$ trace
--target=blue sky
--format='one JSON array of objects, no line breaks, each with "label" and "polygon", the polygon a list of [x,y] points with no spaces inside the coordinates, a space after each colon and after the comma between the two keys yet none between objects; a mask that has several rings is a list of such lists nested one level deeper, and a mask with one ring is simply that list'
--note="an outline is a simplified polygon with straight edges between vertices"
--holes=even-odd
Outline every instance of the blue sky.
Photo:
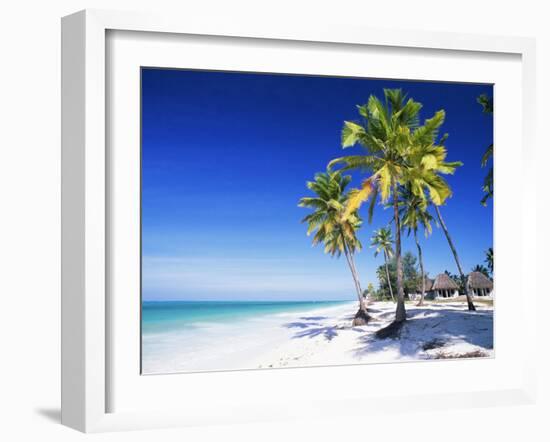
[{"label": "blue sky", "polygon": [[[354,299],[353,283],[344,259],[334,259],[324,254],[321,247],[313,247],[301,220],[309,211],[297,206],[299,198],[308,194],[305,184],[316,172],[325,170],[328,161],[343,154],[360,153],[361,147],[341,150],[340,134],[343,121],[357,119],[356,105],[365,103],[371,94],[382,96],[384,88],[400,87],[411,97],[423,103],[422,120],[442,108],[448,113],[442,132],[448,132],[448,159],[465,163],[448,180],[455,194],[441,210],[456,245],[465,271],[484,261],[484,251],[492,245],[493,206],[480,206],[482,180],[488,170],[480,168],[480,157],[493,138],[492,117],[483,113],[476,99],[482,92],[492,96],[492,86],[483,85],[263,74],[154,69],[142,69],[142,211],[143,299],[226,300],[333,300]],[[359,234],[364,246],[357,258],[358,269],[364,288],[370,281],[377,285],[375,269],[384,262],[381,257],[374,258],[369,239],[373,231],[387,223],[392,213],[378,205],[372,224],[365,223]],[[429,239],[422,238],[426,269],[432,277],[446,269],[458,273],[442,230],[436,229]],[[413,239],[404,237],[403,251],[416,251]],[[360,175],[354,173],[352,185],[360,185]]]}]

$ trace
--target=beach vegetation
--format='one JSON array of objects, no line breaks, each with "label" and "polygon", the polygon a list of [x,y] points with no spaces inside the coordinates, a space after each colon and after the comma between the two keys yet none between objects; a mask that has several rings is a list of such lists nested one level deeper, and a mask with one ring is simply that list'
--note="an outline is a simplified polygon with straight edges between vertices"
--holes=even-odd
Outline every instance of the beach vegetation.
[{"label": "beach vegetation", "polygon": [[[480,203],[485,207],[489,198],[493,198],[493,167],[491,166],[483,181],[482,190],[485,193]],[[477,99],[478,103],[482,106],[483,112],[492,116],[493,114],[493,99],[488,97],[486,94],[481,94]],[[482,155],[481,164],[482,167],[487,167],[492,160],[493,156],[493,142],[486,149]]]},{"label": "beach vegetation", "polygon": [[454,274],[447,270],[445,270],[444,273],[445,274],[452,280],[456,283],[459,288],[459,292],[461,295],[465,295],[464,287],[462,285],[462,280],[460,276],[456,274]]},{"label": "beach vegetation", "polygon": [[376,257],[379,253],[382,253],[384,258],[385,274],[386,278],[385,283],[389,290],[392,301],[395,302],[388,264],[388,260],[394,256],[393,247],[393,240],[390,228],[388,227],[384,227],[375,231],[371,239],[371,247],[375,248],[374,256]]},{"label": "beach vegetation", "polygon": [[480,264],[477,264],[477,265],[473,267],[471,271],[473,272],[477,272],[481,273],[487,277],[487,278],[491,278],[490,277],[489,269],[486,267]]},{"label": "beach vegetation", "polygon": [[[403,280],[405,296],[405,300],[409,298],[411,293],[415,293],[420,283],[420,276],[418,270],[418,262],[414,254],[408,251],[403,254],[402,260],[403,264]],[[378,295],[379,299],[390,299],[390,289],[394,291],[396,290],[397,280],[397,269],[395,256],[388,260],[387,267],[391,286],[387,282],[386,266],[384,265],[379,266],[376,271],[379,283],[379,291]]]},{"label": "beach vegetation", "polygon": [[491,277],[493,274],[494,269],[493,260],[493,248],[491,247],[485,251],[485,263],[487,264]]},{"label": "beach vegetation", "polygon": [[432,232],[432,223],[434,219],[428,211],[428,203],[426,199],[421,198],[414,194],[410,184],[400,187],[399,200],[399,212],[401,219],[402,226],[407,229],[407,235],[413,234],[417,249],[420,272],[420,289],[421,293],[418,305],[423,306],[426,289],[426,275],[423,260],[423,251],[418,236],[418,231],[419,227],[423,228],[425,236],[428,237]]},{"label": "beach vegetation", "polygon": [[298,206],[314,210],[303,218],[302,222],[307,224],[307,236],[313,234],[313,245],[323,244],[325,253],[335,257],[345,256],[348,265],[352,276],[357,296],[359,307],[353,321],[353,325],[365,325],[370,318],[368,314],[355,262],[355,255],[362,247],[361,243],[357,236],[357,232],[363,222],[356,211],[348,213],[346,206],[350,194],[345,191],[351,180],[351,176],[331,170],[315,174],[314,179],[306,184],[308,189],[313,192],[315,196],[308,196],[300,199]]}]

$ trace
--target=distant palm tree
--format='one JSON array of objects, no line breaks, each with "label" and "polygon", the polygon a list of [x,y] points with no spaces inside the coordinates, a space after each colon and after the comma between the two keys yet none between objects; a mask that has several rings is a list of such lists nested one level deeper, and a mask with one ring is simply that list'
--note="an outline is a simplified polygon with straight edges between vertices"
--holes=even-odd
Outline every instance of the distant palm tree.
[{"label": "distant palm tree", "polygon": [[418,252],[418,256],[421,274],[421,296],[417,305],[422,306],[424,302],[425,292],[425,276],[422,249],[418,237],[418,230],[419,226],[423,226],[426,237],[430,235],[432,231],[431,223],[435,220],[428,211],[428,205],[426,200],[419,197],[413,194],[410,184],[405,186],[400,186],[399,210],[402,226],[407,228],[407,234],[413,233]]},{"label": "distant palm tree", "polygon": [[[411,182],[413,193],[424,196],[424,192],[428,191],[431,199],[441,205],[451,192],[445,182],[433,172],[433,165],[441,155],[441,146],[433,146],[433,138],[444,118],[444,111],[439,111],[430,119],[426,120],[423,126],[419,126],[419,114],[422,104],[406,97],[400,89],[384,89],[385,102],[380,101],[376,96],[371,95],[366,105],[357,107],[362,120],[358,122],[345,121],[342,133],[342,146],[345,148],[359,144],[367,150],[366,154],[341,157],[330,162],[328,166],[343,165],[342,170],[360,169],[370,174],[362,183],[361,188],[351,192],[346,212],[352,213],[358,210],[362,203],[371,198],[368,214],[370,220],[379,194],[383,204],[392,197],[395,228],[395,251],[397,282],[397,305],[395,317],[396,324],[406,319],[404,297],[404,276],[401,252],[401,229],[398,210],[398,186]],[[455,169],[452,164],[436,163],[439,169]]]},{"label": "distant palm tree", "polygon": [[461,277],[455,274],[451,274],[448,270],[445,270],[444,273],[448,276],[460,287],[462,283]]},{"label": "distant palm tree", "polygon": [[472,268],[472,272],[478,272],[483,274],[489,278],[490,277],[489,272],[489,270],[484,266],[479,264]]},{"label": "distant palm tree", "polygon": [[308,224],[307,234],[315,233],[313,239],[313,246],[323,242],[325,246],[325,253],[338,257],[344,254],[351,272],[357,294],[359,305],[358,311],[354,318],[353,325],[365,325],[370,318],[363,300],[363,294],[355,264],[354,255],[362,246],[356,234],[361,225],[362,221],[356,212],[344,215],[346,211],[345,207],[348,197],[345,189],[351,180],[351,176],[342,176],[340,172],[328,171],[324,173],[317,173],[313,181],[307,182],[307,187],[317,196],[300,198],[299,207],[313,208],[314,212],[306,216],[302,221]]},{"label": "distant palm tree", "polygon": [[375,247],[375,257],[381,252],[383,253],[385,265],[387,282],[392,300],[395,302],[390,276],[388,265],[388,259],[393,258],[393,247],[392,249],[393,240],[391,235],[391,231],[389,227],[384,227],[386,228],[381,228],[375,231],[371,239],[371,247]]},{"label": "distant palm tree", "polygon": [[367,287],[367,296],[371,296],[373,295],[375,291],[374,288],[374,284],[373,286],[372,282],[369,282],[368,286]]},{"label": "distant palm tree", "polygon": [[494,271],[493,256],[493,249],[491,246],[485,253],[485,261],[487,264],[491,274],[492,275]]},{"label": "distant palm tree", "polygon": [[[493,168],[492,166],[484,179],[482,189],[485,194],[481,201],[482,206],[487,206],[487,200],[493,197]],[[482,106],[484,113],[488,114],[493,115],[493,102],[492,98],[489,98],[486,94],[482,94],[477,98],[477,102]],[[493,156],[493,142],[487,148],[484,153],[482,157],[481,164],[482,167],[486,167],[490,160]]]}]

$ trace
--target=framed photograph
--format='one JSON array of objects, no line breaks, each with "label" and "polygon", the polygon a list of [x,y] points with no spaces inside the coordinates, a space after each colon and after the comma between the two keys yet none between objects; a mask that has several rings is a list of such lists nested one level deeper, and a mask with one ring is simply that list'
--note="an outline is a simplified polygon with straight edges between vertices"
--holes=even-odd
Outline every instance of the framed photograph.
[{"label": "framed photograph", "polygon": [[425,410],[526,403],[534,401],[534,323],[523,318],[536,293],[535,280],[527,276],[535,254],[536,194],[523,184],[537,158],[533,140],[534,42],[530,39],[347,28],[327,25],[300,27],[246,23],[214,24],[205,21],[103,11],[83,11],[62,19],[62,153],[62,423],[85,432],[342,415],[408,409]]}]

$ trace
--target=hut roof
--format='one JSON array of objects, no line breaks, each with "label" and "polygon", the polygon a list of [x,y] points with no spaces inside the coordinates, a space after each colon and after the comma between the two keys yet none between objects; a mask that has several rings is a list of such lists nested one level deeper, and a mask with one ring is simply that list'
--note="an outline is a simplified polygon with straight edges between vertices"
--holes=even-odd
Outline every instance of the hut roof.
[{"label": "hut roof", "polygon": [[487,276],[480,272],[474,271],[476,272],[471,272],[468,276],[468,281],[470,285],[474,289],[488,289],[493,290],[493,282]]},{"label": "hut roof", "polygon": [[[432,288],[434,281],[428,277],[425,277],[425,289],[426,291],[430,291]],[[422,288],[422,281],[420,280],[417,287],[418,292],[421,292]]]},{"label": "hut roof", "polygon": [[440,274],[436,277],[432,287],[431,286],[431,290],[458,290],[459,288],[458,286],[447,274],[443,273],[444,274]]}]

